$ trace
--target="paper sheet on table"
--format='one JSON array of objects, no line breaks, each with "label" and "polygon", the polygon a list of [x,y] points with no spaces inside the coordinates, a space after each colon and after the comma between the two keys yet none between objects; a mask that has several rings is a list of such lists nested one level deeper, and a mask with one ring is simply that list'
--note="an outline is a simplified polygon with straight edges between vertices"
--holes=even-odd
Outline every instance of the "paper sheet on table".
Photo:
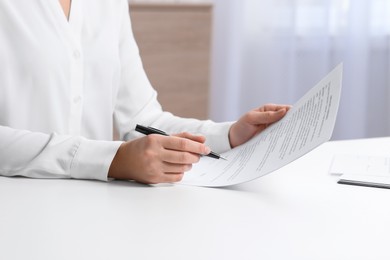
[{"label": "paper sheet on table", "polygon": [[331,167],[329,171],[332,174],[337,175],[341,175],[339,183],[346,184],[350,184],[366,186],[390,188],[390,156],[378,156],[356,155],[335,155],[333,159]]},{"label": "paper sheet on table", "polygon": [[372,156],[364,155],[340,154],[334,156],[329,172],[331,173],[329,174],[340,175],[346,174],[351,175],[362,175],[373,176],[390,177],[390,156]]},{"label": "paper sheet on table", "polygon": [[341,92],[342,78],[342,64],[340,64],[322,80],[301,98],[286,115],[283,119],[272,125],[246,143],[220,155],[228,159],[226,160],[218,160],[206,157],[202,158],[199,163],[195,164],[190,172],[186,173],[181,183],[189,185],[216,187],[233,185],[253,180],[278,169],[287,164],[295,160],[330,139],[334,128],[338,109]]}]

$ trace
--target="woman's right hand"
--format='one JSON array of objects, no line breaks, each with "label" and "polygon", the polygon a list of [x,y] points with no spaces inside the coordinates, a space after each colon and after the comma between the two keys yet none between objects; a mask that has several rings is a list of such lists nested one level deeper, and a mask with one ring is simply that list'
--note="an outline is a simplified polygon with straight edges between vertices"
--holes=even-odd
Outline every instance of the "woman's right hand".
[{"label": "woman's right hand", "polygon": [[108,175],[111,178],[133,180],[147,184],[168,183],[181,181],[185,173],[190,170],[193,164],[199,161],[201,155],[205,155],[210,153],[210,149],[204,144],[205,140],[204,136],[193,135],[189,133],[182,133],[174,136],[166,136],[153,134],[127,142],[123,143],[118,150],[111,164]]}]

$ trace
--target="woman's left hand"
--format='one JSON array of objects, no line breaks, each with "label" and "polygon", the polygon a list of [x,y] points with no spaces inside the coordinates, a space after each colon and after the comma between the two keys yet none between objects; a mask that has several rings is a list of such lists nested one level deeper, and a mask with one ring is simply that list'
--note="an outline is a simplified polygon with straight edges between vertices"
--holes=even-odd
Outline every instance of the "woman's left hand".
[{"label": "woman's left hand", "polygon": [[252,138],[252,137],[261,132],[265,129],[271,124],[279,120],[284,117],[291,106],[285,105],[268,104],[258,108],[250,111],[245,114],[236,122],[231,126],[229,133],[229,138],[231,147],[233,148],[246,142]]}]

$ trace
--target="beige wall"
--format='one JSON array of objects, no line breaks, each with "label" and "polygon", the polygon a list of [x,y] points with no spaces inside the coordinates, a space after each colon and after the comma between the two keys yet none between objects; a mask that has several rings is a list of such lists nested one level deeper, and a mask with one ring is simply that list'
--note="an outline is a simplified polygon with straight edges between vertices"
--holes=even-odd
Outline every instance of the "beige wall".
[{"label": "beige wall", "polygon": [[202,4],[206,3],[208,4],[212,3],[213,0],[129,0],[130,3],[155,3],[164,4],[168,3],[173,4],[171,3],[178,4],[190,4],[188,3],[195,4]]},{"label": "beige wall", "polygon": [[212,10],[211,4],[132,4],[130,8],[134,33],[139,46],[145,69],[153,85],[159,93],[159,99],[164,109],[180,116],[204,119],[208,117],[209,68],[210,52],[211,18]]}]

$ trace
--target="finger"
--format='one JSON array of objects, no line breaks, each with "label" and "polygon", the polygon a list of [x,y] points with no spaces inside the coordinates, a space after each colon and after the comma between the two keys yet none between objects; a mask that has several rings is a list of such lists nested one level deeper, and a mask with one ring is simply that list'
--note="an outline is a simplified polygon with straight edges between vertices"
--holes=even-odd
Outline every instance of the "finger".
[{"label": "finger", "polygon": [[192,164],[180,164],[174,163],[164,162],[162,169],[164,173],[181,173],[190,171],[192,168]]},{"label": "finger", "polygon": [[184,176],[184,173],[182,172],[178,173],[168,173],[164,174],[161,178],[161,183],[171,183],[178,182],[182,180]]},{"label": "finger", "polygon": [[164,162],[176,164],[192,164],[198,162],[200,159],[200,155],[198,154],[187,152],[173,150],[165,149],[161,154],[161,158]]},{"label": "finger", "polygon": [[172,137],[162,139],[162,144],[165,149],[175,150],[178,151],[182,151],[192,153],[205,155],[211,152],[211,149],[205,145],[201,143],[188,139],[174,136],[170,136]]},{"label": "finger", "polygon": [[206,138],[204,136],[200,135],[195,135],[187,132],[184,132],[180,133],[173,135],[179,137],[189,139],[196,142],[203,143],[205,142]]},{"label": "finger", "polygon": [[267,104],[263,106],[258,109],[258,111],[262,112],[271,111],[276,111],[285,109],[287,111],[292,107],[289,105],[272,104]]},{"label": "finger", "polygon": [[273,111],[268,111],[264,112],[252,111],[247,114],[247,120],[250,124],[255,125],[266,124],[270,124],[275,122],[279,120],[286,114],[287,110],[285,109],[279,109],[281,110]]}]

